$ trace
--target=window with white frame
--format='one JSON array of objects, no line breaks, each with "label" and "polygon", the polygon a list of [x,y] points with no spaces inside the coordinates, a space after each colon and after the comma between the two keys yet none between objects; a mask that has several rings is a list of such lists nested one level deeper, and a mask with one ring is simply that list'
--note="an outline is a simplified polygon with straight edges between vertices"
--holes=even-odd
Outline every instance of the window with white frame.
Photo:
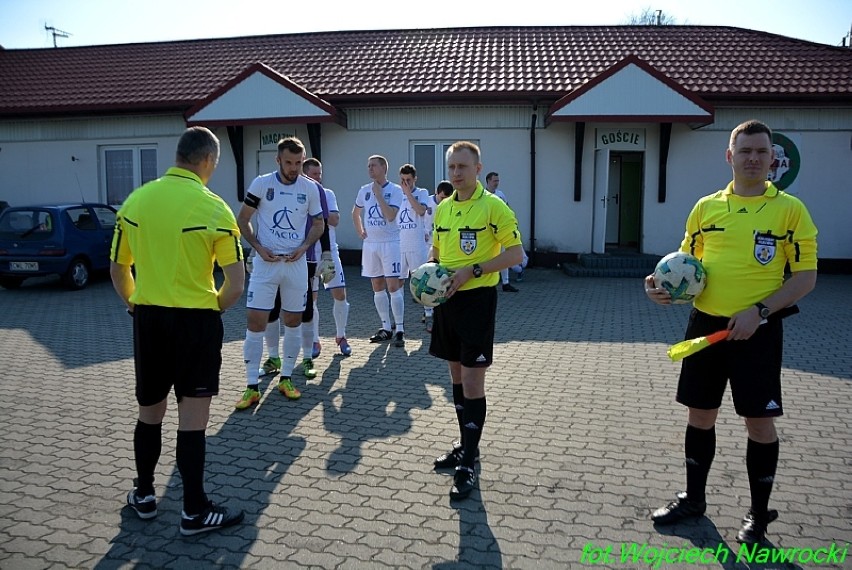
[{"label": "window with white frame", "polygon": [[105,198],[107,203],[113,205],[120,205],[135,188],[158,177],[157,154],[157,145],[117,145],[101,147],[101,168],[102,194]]},{"label": "window with white frame", "polygon": [[[455,141],[422,140],[424,141],[410,141],[410,154],[417,173],[417,186],[428,189],[432,194],[438,183],[443,180],[447,179],[446,153]],[[479,145],[479,141],[475,139],[467,139],[475,144]]]}]

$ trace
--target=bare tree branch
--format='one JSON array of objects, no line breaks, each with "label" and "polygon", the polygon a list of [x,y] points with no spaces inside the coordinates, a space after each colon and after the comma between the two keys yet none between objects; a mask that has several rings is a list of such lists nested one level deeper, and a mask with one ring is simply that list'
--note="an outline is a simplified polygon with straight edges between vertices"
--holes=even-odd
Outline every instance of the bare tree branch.
[{"label": "bare tree branch", "polygon": [[675,17],[665,13],[661,10],[656,10],[645,6],[639,14],[631,14],[625,23],[629,25],[675,25],[678,23]]}]

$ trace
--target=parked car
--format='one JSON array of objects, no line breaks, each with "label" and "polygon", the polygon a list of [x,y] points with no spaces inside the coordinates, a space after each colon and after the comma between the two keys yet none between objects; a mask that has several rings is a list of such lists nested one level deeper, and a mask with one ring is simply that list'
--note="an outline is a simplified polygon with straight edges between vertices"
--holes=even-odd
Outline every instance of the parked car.
[{"label": "parked car", "polygon": [[117,211],[109,205],[96,203],[74,203],[59,205],[46,205],[5,208],[0,215],[0,286],[9,289],[19,288],[24,280],[30,277],[57,274],[69,289],[78,290],[87,286],[92,272],[108,269],[110,248]]}]

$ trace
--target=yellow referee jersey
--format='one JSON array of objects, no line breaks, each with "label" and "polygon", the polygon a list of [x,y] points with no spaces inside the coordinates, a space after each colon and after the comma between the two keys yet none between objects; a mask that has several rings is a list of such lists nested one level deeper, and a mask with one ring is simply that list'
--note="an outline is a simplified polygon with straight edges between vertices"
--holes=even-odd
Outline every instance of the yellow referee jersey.
[{"label": "yellow referee jersey", "polygon": [[817,266],[817,230],[805,206],[799,199],[780,190],[767,181],[763,196],[745,197],[734,194],[732,181],[726,188],[699,200],[688,217],[685,235],[680,250],[697,256],[702,262],[707,274],[706,289],[694,300],[694,306],[701,311],[712,315],[728,317],[747,308],[778,290],[783,284],[785,265],[789,263],[791,271],[815,270]]},{"label": "yellow referee jersey", "polygon": [[214,261],[225,267],[243,259],[240,234],[233,212],[221,198],[206,188],[197,175],[185,169],[171,167],[162,178],[146,184],[132,192],[119,211],[112,243],[111,259],[119,264],[136,266],[136,289],[129,299],[133,304],[218,310],[217,293],[213,275]]},{"label": "yellow referee jersey", "polygon": [[[438,250],[440,263],[450,269],[455,269],[488,261],[500,254],[501,246],[507,248],[522,244],[515,213],[500,198],[485,190],[481,183],[477,181],[477,187],[469,200],[460,202],[456,200],[456,191],[437,206],[434,217],[433,245]],[[460,289],[464,290],[487,286],[496,286],[501,276],[497,273],[484,273],[482,277],[468,280]]]}]

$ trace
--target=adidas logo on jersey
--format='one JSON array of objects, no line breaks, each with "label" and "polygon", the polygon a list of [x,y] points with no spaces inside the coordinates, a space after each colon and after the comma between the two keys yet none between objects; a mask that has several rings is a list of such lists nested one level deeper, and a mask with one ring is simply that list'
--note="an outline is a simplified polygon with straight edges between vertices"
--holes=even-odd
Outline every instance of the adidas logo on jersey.
[{"label": "adidas logo on jersey", "polygon": [[747,209],[744,206],[737,211],[737,213],[748,213]]},{"label": "adidas logo on jersey", "polygon": [[766,406],[765,410],[775,410],[780,408],[780,407],[774,400],[770,400],[770,401]]},{"label": "adidas logo on jersey", "polygon": [[481,354],[476,360],[476,362],[486,362],[487,359]]}]

